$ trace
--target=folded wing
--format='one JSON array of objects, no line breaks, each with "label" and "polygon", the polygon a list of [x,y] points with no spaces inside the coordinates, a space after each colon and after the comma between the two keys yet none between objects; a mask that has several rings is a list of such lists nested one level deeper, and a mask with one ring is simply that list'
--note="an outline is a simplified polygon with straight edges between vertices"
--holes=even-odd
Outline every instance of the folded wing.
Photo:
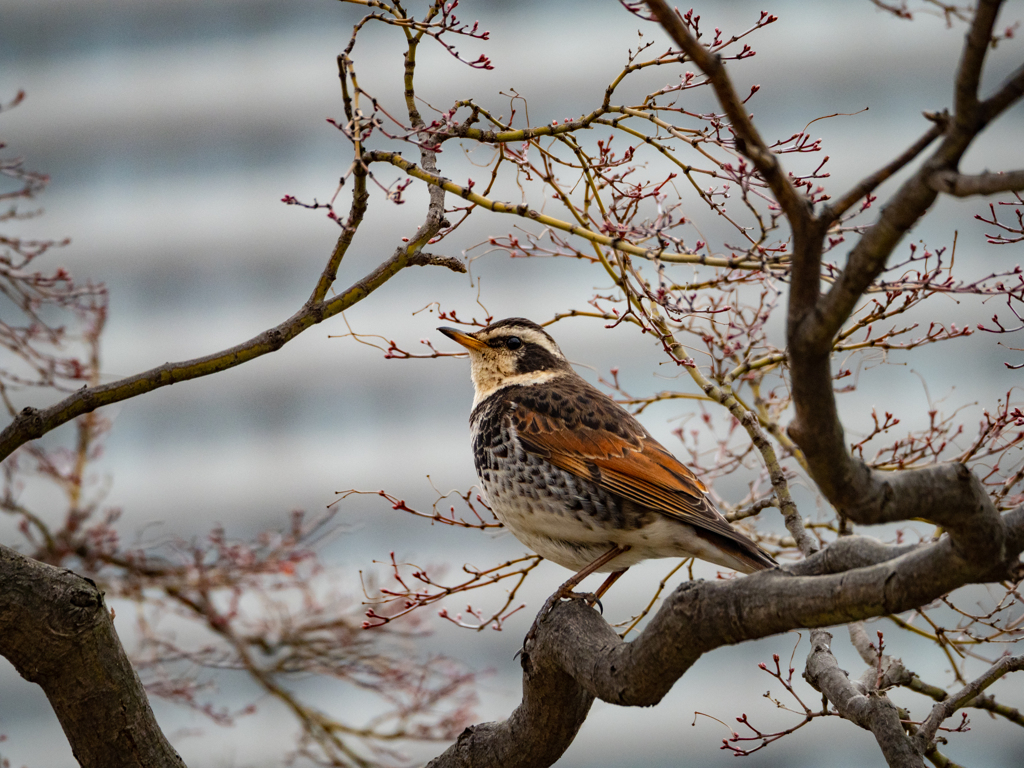
[{"label": "folded wing", "polygon": [[552,464],[579,477],[590,480],[611,493],[679,520],[696,528],[716,534],[736,546],[735,553],[758,570],[775,564],[774,560],[747,537],[735,530],[715,508],[707,497],[707,489],[695,475],[658,442],[633,418],[609,401],[607,405],[616,410],[612,418],[601,418],[601,414],[570,425],[557,415],[531,408],[529,403],[518,402],[511,414],[512,424],[526,450],[544,458]]}]

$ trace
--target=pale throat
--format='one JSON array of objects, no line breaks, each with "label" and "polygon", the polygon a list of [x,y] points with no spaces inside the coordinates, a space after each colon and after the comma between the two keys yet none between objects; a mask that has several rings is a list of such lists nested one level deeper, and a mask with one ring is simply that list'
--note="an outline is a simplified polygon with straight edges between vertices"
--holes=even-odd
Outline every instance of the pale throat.
[{"label": "pale throat", "polygon": [[544,383],[565,375],[568,372],[561,370],[535,371],[521,374],[504,374],[490,366],[478,364],[474,360],[471,370],[471,375],[475,390],[475,395],[472,407],[474,408],[494,393],[505,388],[518,385],[525,386]]}]

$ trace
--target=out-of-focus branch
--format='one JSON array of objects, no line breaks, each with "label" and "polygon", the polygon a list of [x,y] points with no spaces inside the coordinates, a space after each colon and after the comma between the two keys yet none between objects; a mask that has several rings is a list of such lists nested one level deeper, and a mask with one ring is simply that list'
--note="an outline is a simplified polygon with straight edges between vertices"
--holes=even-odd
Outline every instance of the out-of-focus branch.
[{"label": "out-of-focus branch", "polygon": [[40,685],[50,702],[71,745],[74,756],[83,768],[149,768],[153,766],[185,766],[157,725],[144,690],[121,645],[113,625],[113,618],[95,584],[67,570],[43,564],[0,544],[0,654],[7,658],[25,679]]},{"label": "out-of-focus branch", "polygon": [[903,153],[884,166],[862,180],[847,192],[830,204],[825,205],[822,217],[834,221],[838,219],[855,204],[870,193],[917,157],[937,138],[943,134],[948,115],[945,115]]},{"label": "out-of-focus branch", "polygon": [[1024,190],[1024,170],[986,173],[971,175],[963,174],[950,170],[944,170],[933,175],[930,180],[931,187],[939,192],[958,197],[966,197],[974,195],[988,195],[1003,192]]},{"label": "out-of-focus branch", "polygon": [[141,395],[161,387],[223,371],[279,349],[306,329],[344,311],[365,298],[403,269],[410,266],[438,265],[459,272],[465,272],[464,264],[454,258],[409,252],[409,248],[399,248],[393,256],[363,278],[332,298],[307,305],[286,321],[234,347],[206,356],[187,361],[165,364],[126,378],[100,386],[84,388],[46,409],[25,408],[0,434],[0,459],[5,458],[18,447],[81,415],[107,405]]},{"label": "out-of-focus branch", "polygon": [[985,122],[990,122],[1010,106],[1018,101],[1024,94],[1024,65],[1021,65],[1011,74],[1000,88],[980,105]]},{"label": "out-of-focus branch", "polygon": [[999,9],[1002,4],[1001,0],[983,0],[977,4],[962,52],[955,84],[954,97],[955,119],[965,127],[978,106],[978,91],[986,55],[992,38],[992,32]]},{"label": "out-of-focus branch", "polygon": [[991,666],[987,671],[958,692],[935,705],[928,717],[920,726],[915,736],[922,748],[927,748],[942,722],[957,710],[965,706],[971,706],[971,702],[984,690],[1001,677],[1011,672],[1024,670],[1024,655],[1004,657]]}]

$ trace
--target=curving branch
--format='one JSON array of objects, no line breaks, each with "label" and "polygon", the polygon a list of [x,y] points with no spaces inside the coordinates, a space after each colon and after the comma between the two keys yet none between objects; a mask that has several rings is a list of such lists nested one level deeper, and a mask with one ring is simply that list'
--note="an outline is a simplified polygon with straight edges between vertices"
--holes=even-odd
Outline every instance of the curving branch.
[{"label": "curving branch", "polygon": [[[923,604],[965,584],[1003,579],[1012,563],[985,561],[983,552],[970,552],[965,560],[949,537],[921,547],[888,547],[868,538],[846,537],[800,563],[726,582],[684,582],[666,600],[644,631],[632,642],[624,642],[596,611],[577,601],[558,604],[538,622],[539,630],[523,651],[523,701],[507,721],[468,728],[448,750],[430,763],[430,768],[457,766],[522,768],[550,765],[570,744],[587,713],[592,697],[623,706],[654,706],[703,654],[722,647],[803,627],[823,627],[906,610]],[[1007,561],[1013,561],[1024,548],[1024,506],[998,518],[1008,542]],[[891,721],[885,726],[869,726],[891,740]],[[862,720],[873,721],[868,709],[857,709]],[[891,747],[903,754],[907,745]]]},{"label": "curving branch", "polygon": [[[954,172],[959,161],[992,116],[975,97],[980,73],[1000,2],[981,3],[966,39],[957,77],[955,113],[948,119],[941,143],[919,169],[896,191],[875,222],[864,233],[851,252],[844,269],[824,296],[798,295],[795,286],[819,280],[820,258],[810,258],[795,250],[793,259],[794,289],[790,295],[788,337],[795,417],[788,430],[807,457],[809,472],[828,500],[850,520],[860,523],[880,522],[885,519],[905,519],[911,506],[933,521],[940,514],[955,524],[955,512],[964,502],[972,506],[990,503],[978,483],[964,494],[965,471],[935,468],[884,476],[871,472],[849,454],[834,398],[830,357],[833,340],[887,262],[896,245],[921,218],[939,194],[932,182],[938,173]],[[952,508],[939,501],[944,511],[920,507],[913,495],[920,491],[930,499],[959,499]],[[998,552],[999,542],[993,542],[994,551]],[[933,480],[941,485],[928,486]]]},{"label": "curving branch", "polygon": [[905,736],[898,710],[887,697],[856,682],[850,680],[846,672],[840,668],[830,649],[831,634],[823,630],[812,632],[811,649],[806,665],[804,677],[810,685],[827,697],[835,706],[840,715],[863,728],[872,732],[876,739],[888,765],[903,768],[923,768],[924,762],[922,756]]},{"label": "curving branch", "polygon": [[950,170],[946,170],[935,173],[930,181],[932,188],[939,192],[958,197],[966,197],[976,195],[988,195],[1011,191],[1024,191],[1024,170],[1000,172],[990,172],[974,175],[966,175]]},{"label": "curving branch", "polygon": [[1021,65],[1009,76],[1001,87],[990,97],[983,102],[980,106],[985,122],[990,122],[1009,107],[1016,103],[1024,94],[1024,65]]},{"label": "curving branch", "polygon": [[96,584],[69,571],[36,561],[0,544],[0,654],[7,658],[25,679],[42,687],[71,745],[75,759],[84,768],[141,768],[153,766],[184,768],[184,763],[168,742],[156,722],[143,687],[127,657],[114,628],[113,619]]}]

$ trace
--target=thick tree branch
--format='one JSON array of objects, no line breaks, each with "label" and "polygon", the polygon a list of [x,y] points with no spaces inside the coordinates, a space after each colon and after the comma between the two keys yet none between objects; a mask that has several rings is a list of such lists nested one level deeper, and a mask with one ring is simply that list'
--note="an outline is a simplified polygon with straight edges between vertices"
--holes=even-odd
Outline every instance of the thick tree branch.
[{"label": "thick tree branch", "polygon": [[923,768],[924,763],[921,753],[916,750],[904,732],[897,709],[885,695],[877,691],[871,690],[849,679],[846,672],[839,668],[838,664],[830,649],[831,634],[823,630],[815,630],[811,635],[811,650],[806,665],[805,678],[810,685],[824,694],[835,707],[841,716],[872,732],[889,766],[896,768]]},{"label": "thick tree branch", "polygon": [[[938,194],[930,183],[933,175],[941,171],[954,170],[965,152],[990,119],[986,110],[980,107],[976,96],[980,74],[1000,3],[991,1],[980,4],[966,39],[956,79],[955,94],[955,111],[948,123],[942,142],[922,168],[902,185],[882,211],[878,221],[866,231],[850,254],[843,272],[814,311],[805,310],[794,319],[791,305],[791,321],[798,321],[790,329],[790,346],[820,359],[826,354],[833,338],[855,307],[866,289],[880,273],[893,249],[933,203]],[[794,253],[794,285],[804,276],[809,280],[812,269],[816,279],[821,266],[815,262],[802,263]]]},{"label": "thick tree branch", "polygon": [[[906,519],[909,507],[919,510],[926,519],[937,520],[937,514],[957,526],[958,510],[990,506],[985,493],[976,483],[965,496],[966,476],[941,468],[931,468],[918,475],[911,471],[882,476],[871,472],[849,455],[834,399],[830,355],[835,337],[873,281],[879,276],[896,245],[924,214],[938,195],[932,181],[941,173],[955,173],[961,157],[985,125],[986,119],[975,95],[999,2],[986,2],[979,8],[965,43],[956,81],[956,112],[948,122],[942,142],[927,161],[897,190],[873,226],[868,228],[849,255],[846,266],[826,295],[819,301],[809,305],[807,295],[798,295],[796,285],[818,279],[820,261],[794,253],[788,334],[795,417],[788,431],[805,452],[810,473],[828,500],[854,522],[879,522],[885,519]],[[978,518],[981,529],[959,528],[953,538],[989,533],[995,509]],[[958,499],[953,505],[940,501],[936,509],[923,508],[913,496],[919,490],[929,499]],[[1001,542],[992,540],[994,556]],[[925,487],[931,480],[940,484]]]},{"label": "thick tree branch", "polygon": [[1002,4],[1001,0],[981,0],[975,10],[973,19],[966,38],[958,68],[954,94],[955,118],[965,130],[970,130],[969,119],[975,114],[978,103],[978,91],[986,55],[990,45],[997,15]]},{"label": "thick tree branch", "polygon": [[185,767],[182,760],[166,740],[154,718],[144,690],[121,645],[113,625],[113,618],[95,584],[69,571],[40,563],[0,544],[0,655],[6,656],[25,679],[40,685],[50,702],[70,743],[75,758],[83,768],[120,768]]},{"label": "thick tree branch", "polygon": [[966,197],[976,195],[987,195],[1010,191],[1024,191],[1024,170],[1000,172],[990,172],[974,175],[964,175],[952,170],[945,170],[938,172],[931,177],[930,184],[935,191],[958,197]]},{"label": "thick tree branch", "polygon": [[[589,706],[586,694],[620,705],[649,706],[657,703],[702,654],[723,646],[803,627],[816,628],[907,610],[926,603],[966,583],[1000,580],[1008,566],[983,559],[984,552],[959,553],[949,538],[910,550],[886,547],[866,539],[850,537],[795,565],[726,582],[687,582],[675,590],[642,633],[632,643],[623,642],[597,613],[576,601],[558,604],[540,621],[537,636],[524,650],[524,700],[509,721],[468,729],[452,747],[430,764],[433,768],[473,765],[477,768],[549,765],[568,747]],[[1024,508],[1002,516],[1013,559],[1024,549]],[[831,567],[853,565],[854,569],[831,574]],[[554,701],[562,710],[547,706]]]}]

